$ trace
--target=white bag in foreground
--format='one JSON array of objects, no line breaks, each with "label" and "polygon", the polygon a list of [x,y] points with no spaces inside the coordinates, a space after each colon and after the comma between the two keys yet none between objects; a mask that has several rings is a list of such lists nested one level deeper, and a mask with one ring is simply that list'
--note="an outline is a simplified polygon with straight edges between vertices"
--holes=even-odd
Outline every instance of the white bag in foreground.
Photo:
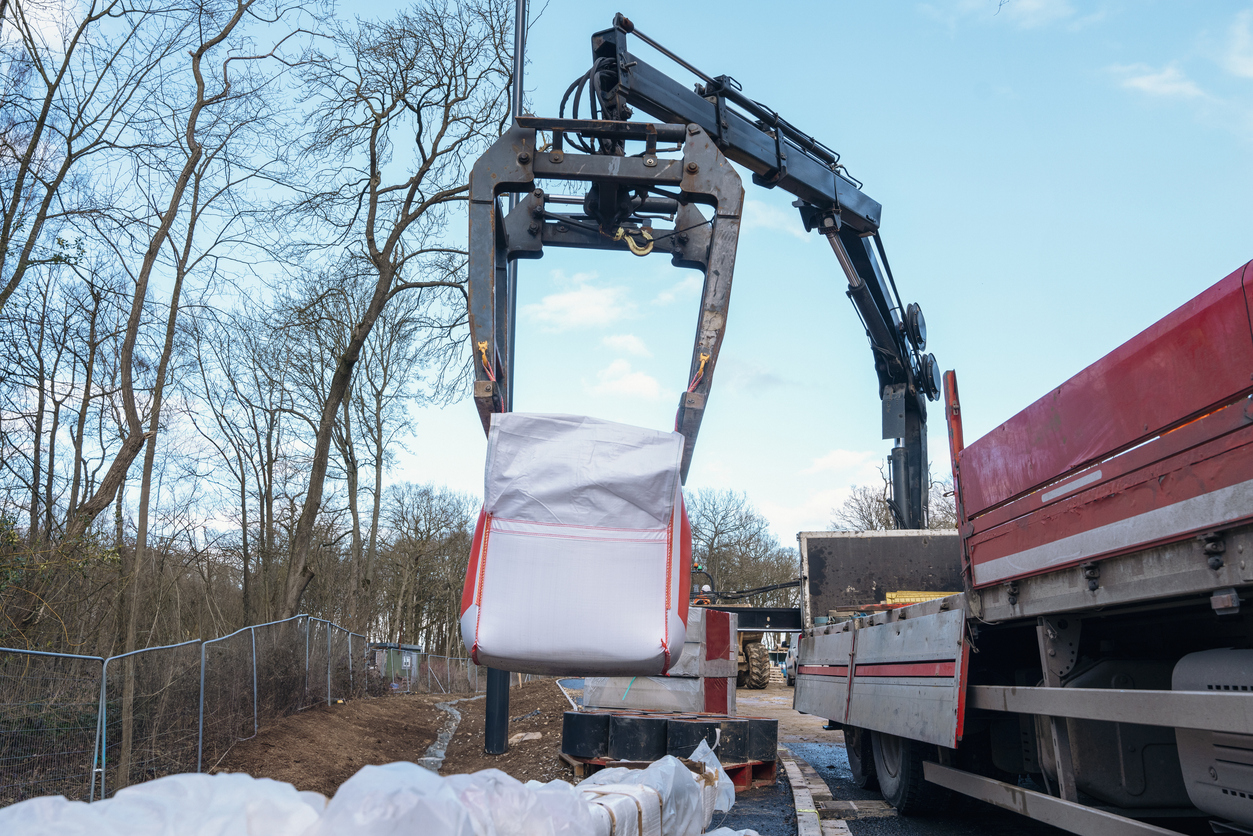
[{"label": "white bag in foreground", "polygon": [[683,507],[679,472],[683,436],[578,416],[507,413],[492,416],[485,473],[485,501],[476,531],[461,606],[462,640],[476,663],[510,671],[540,674],[661,675],[678,660],[685,638],[691,556],[690,533]]}]

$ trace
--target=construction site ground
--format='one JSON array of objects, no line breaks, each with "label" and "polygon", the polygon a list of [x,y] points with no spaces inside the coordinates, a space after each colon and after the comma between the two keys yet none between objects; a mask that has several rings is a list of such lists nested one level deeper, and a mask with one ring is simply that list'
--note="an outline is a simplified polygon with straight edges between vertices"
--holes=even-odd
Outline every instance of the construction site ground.
[{"label": "construction site ground", "polygon": [[[505,756],[483,755],[484,699],[442,695],[408,695],[359,700],[340,705],[322,706],[270,723],[253,739],[239,742],[213,771],[245,772],[256,777],[269,777],[329,796],[364,765],[423,759],[447,716],[436,704],[453,700],[462,718],[448,747],[441,774],[458,774],[496,767],[521,780],[572,779],[571,770],[560,758],[562,715],[571,706],[554,680],[539,680],[511,688],[509,734],[514,741]],[[818,807],[822,836],[877,836],[891,834],[905,836],[1053,836],[1064,832],[973,800],[959,800],[952,810],[929,818],[898,817],[876,792],[862,790],[852,783],[840,732],[823,731],[824,719],[796,713],[791,709],[793,689],[773,681],[764,691],[737,691],[738,714],[779,719],[779,740]],[[786,770],[780,767],[777,785],[740,793],[731,814],[715,816],[712,827],[753,828],[764,836],[795,836],[798,832],[796,805]],[[1193,831],[1182,822],[1156,821],[1160,825]],[[538,732],[539,738],[517,739]]]}]

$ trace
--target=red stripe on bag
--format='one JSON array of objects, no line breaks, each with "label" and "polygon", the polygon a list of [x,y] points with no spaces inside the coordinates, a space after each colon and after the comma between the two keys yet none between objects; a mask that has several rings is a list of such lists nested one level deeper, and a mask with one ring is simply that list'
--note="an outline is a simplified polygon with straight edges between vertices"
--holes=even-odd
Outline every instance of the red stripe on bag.
[{"label": "red stripe on bag", "polygon": [[492,516],[484,513],[482,544],[480,556],[477,588],[475,596],[475,603],[478,607],[476,614],[476,621],[474,639],[471,656],[476,665],[480,663],[477,655],[479,631],[482,613],[482,594],[486,569],[486,555],[490,533]]},{"label": "red stripe on bag", "polygon": [[666,550],[666,571],[665,604],[663,612],[663,636],[662,647],[664,655],[663,666],[661,673],[664,675],[670,667],[669,639],[668,627],[671,602],[672,572],[673,558],[673,537],[676,509],[672,513],[671,520],[666,530],[667,535]]},{"label": "red stripe on bag", "polygon": [[686,626],[688,618],[691,578],[692,560],[692,541],[690,523],[687,515],[683,496],[680,491],[680,508],[681,516],[680,539],[680,584],[682,593],[679,597],[678,604],[678,612],[681,620]]},{"label": "red stripe on bag", "polygon": [[463,615],[474,602],[474,596],[477,580],[486,516],[485,508],[482,508],[475,527],[470,558],[462,593],[459,613]]}]

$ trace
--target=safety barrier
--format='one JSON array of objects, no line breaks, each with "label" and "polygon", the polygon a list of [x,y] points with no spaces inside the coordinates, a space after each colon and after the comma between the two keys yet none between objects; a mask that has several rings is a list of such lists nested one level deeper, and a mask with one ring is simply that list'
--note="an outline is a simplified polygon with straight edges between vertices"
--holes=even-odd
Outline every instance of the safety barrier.
[{"label": "safety barrier", "polygon": [[221,638],[145,649],[107,658],[0,647],[0,807],[34,796],[57,795],[88,802],[128,785],[168,774],[212,769],[237,741],[253,738],[264,722],[313,706],[366,695],[365,637],[322,619],[301,615],[286,620],[247,627]]}]

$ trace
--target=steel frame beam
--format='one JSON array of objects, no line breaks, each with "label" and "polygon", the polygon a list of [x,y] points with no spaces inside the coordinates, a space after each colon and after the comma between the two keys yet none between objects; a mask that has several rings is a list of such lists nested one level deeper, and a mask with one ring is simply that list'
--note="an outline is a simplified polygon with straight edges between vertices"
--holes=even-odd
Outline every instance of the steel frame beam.
[{"label": "steel frame beam", "polygon": [[1168,830],[1074,802],[1061,799],[992,779],[926,761],[923,765],[926,780],[954,791],[1018,813],[1032,819],[1084,836],[1178,836],[1176,831]]},{"label": "steel frame beam", "polygon": [[[470,177],[468,289],[470,327],[476,379],[474,397],[485,431],[489,430],[491,414],[509,409],[514,369],[507,336],[515,329],[504,265],[513,258],[542,258],[544,244],[637,252],[668,252],[676,266],[701,268],[705,281],[688,377],[696,383],[680,397],[675,429],[685,437],[680,476],[686,479],[724,334],[738,241],[743,192],[740,177],[700,126],[573,120],[548,120],[522,117],[477,160]],[[546,194],[536,187],[536,180],[569,180],[632,188],[676,188],[680,191],[673,230],[655,230],[642,224],[625,223],[614,237],[597,228],[596,222],[574,216],[554,216],[545,209]],[[649,144],[642,156],[570,154],[561,147],[564,132],[577,132],[585,136],[641,139]],[[656,154],[656,140],[683,136],[682,159],[661,159]],[[529,193],[508,216],[501,215],[499,195]],[[554,130],[552,150],[538,151],[537,131]],[[706,219],[696,206],[713,206],[713,218]]]},{"label": "steel frame beam", "polygon": [[1058,687],[1025,687],[974,685],[969,688],[968,707],[994,711],[1177,728],[1189,728],[1233,734],[1253,735],[1253,693],[1099,689]]},{"label": "steel frame beam", "polygon": [[1224,531],[1228,559],[1215,569],[1209,565],[1201,541],[1189,539],[1099,561],[1098,587],[1092,590],[1082,566],[1075,566],[973,591],[969,596],[978,617],[990,622],[999,622],[1100,609],[1107,613],[1114,608],[1210,595],[1215,590],[1232,587],[1241,590],[1253,585],[1253,526],[1246,524]]}]

